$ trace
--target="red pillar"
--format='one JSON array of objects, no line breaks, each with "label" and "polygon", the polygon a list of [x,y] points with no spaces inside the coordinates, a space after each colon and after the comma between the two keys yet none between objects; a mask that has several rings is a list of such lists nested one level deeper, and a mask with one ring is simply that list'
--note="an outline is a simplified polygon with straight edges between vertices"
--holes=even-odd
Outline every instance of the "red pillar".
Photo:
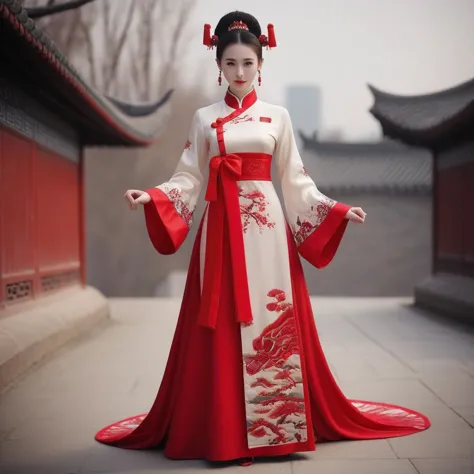
[{"label": "red pillar", "polygon": [[79,179],[78,187],[79,193],[79,217],[80,221],[79,230],[79,243],[80,261],[81,283],[83,287],[86,285],[86,247],[87,243],[86,236],[86,195],[85,191],[86,187],[85,182],[85,153],[84,148],[81,144],[78,179]]}]

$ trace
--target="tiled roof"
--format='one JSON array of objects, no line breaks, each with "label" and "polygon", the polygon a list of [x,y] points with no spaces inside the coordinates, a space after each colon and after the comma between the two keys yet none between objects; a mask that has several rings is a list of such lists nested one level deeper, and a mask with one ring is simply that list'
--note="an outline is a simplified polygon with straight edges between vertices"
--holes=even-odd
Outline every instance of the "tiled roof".
[{"label": "tiled roof", "polygon": [[432,187],[432,159],[430,153],[426,150],[409,147],[393,142],[384,141],[379,143],[341,143],[319,142],[304,138],[304,148],[301,153],[305,166],[322,192],[358,193],[371,194],[430,194]]},{"label": "tiled roof", "polygon": [[0,57],[2,64],[8,66],[25,81],[34,81],[41,84],[45,90],[49,89],[60,106],[77,115],[78,120],[93,133],[84,136],[85,144],[138,145],[148,145],[155,141],[166,122],[169,112],[169,98],[172,91],[168,91],[158,102],[150,104],[130,104],[105,96],[86,83],[64,55],[58,49],[52,40],[28,16],[27,10],[23,8],[18,0],[0,0]]},{"label": "tiled roof", "polygon": [[474,78],[452,88],[430,94],[406,96],[391,94],[381,91],[370,85],[368,86],[374,97],[374,103],[369,112],[380,122],[385,133],[393,138],[399,138],[409,143],[427,146],[441,142],[454,134],[464,133],[468,130],[472,131],[474,124]]}]

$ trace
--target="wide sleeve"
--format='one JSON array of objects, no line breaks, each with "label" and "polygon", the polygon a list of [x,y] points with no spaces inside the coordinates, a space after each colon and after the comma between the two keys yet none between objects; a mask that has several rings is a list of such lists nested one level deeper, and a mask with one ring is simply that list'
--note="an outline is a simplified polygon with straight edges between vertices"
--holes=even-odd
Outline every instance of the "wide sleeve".
[{"label": "wide sleeve", "polygon": [[170,180],[146,191],[151,196],[152,200],[144,206],[145,217],[148,234],[153,245],[160,254],[173,254],[178,250],[186,238],[192,225],[193,215],[200,192],[203,186],[208,151],[207,142],[200,114],[198,110],[193,117],[186,144],[176,169]]},{"label": "wide sleeve", "polygon": [[277,169],[280,177],[285,207],[289,224],[300,255],[317,268],[323,268],[331,262],[336,253],[346,228],[348,222],[345,218],[350,206],[335,201],[321,193],[305,169],[297,148],[291,121],[288,111],[282,107],[280,119],[275,155]]}]

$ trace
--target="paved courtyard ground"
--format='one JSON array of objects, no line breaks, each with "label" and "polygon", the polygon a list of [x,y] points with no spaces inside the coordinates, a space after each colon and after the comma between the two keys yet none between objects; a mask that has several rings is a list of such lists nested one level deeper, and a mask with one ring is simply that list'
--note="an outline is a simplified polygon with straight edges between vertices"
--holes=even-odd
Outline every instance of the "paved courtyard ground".
[{"label": "paved courtyard ground", "polygon": [[226,464],[213,464],[200,461],[173,461],[166,459],[160,451],[129,451],[100,445],[92,439],[96,431],[107,424],[130,415],[146,412],[153,401],[163,373],[180,303],[179,299],[111,299],[112,321],[105,327],[99,328],[87,337],[70,345],[31,370],[0,396],[0,473],[5,474],[107,474],[202,473],[219,470],[226,473],[291,474],[474,474],[474,329],[435,317],[412,308],[408,299],[360,299],[312,298],[322,343],[334,374],[348,397],[400,404],[420,411],[429,416],[433,425],[429,430],[412,436],[386,440],[341,442],[320,444],[315,452],[277,459],[259,460],[249,468]]}]

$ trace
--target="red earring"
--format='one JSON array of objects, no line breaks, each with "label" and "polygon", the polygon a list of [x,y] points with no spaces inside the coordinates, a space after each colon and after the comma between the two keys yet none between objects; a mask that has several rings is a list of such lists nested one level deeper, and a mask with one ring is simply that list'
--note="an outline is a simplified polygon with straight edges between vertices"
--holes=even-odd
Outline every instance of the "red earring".
[{"label": "red earring", "polygon": [[219,72],[218,83],[220,87],[222,83],[222,72],[221,69]]},{"label": "red earring", "polygon": [[258,74],[258,85],[261,86],[262,79],[261,78],[261,73],[259,69]]}]

